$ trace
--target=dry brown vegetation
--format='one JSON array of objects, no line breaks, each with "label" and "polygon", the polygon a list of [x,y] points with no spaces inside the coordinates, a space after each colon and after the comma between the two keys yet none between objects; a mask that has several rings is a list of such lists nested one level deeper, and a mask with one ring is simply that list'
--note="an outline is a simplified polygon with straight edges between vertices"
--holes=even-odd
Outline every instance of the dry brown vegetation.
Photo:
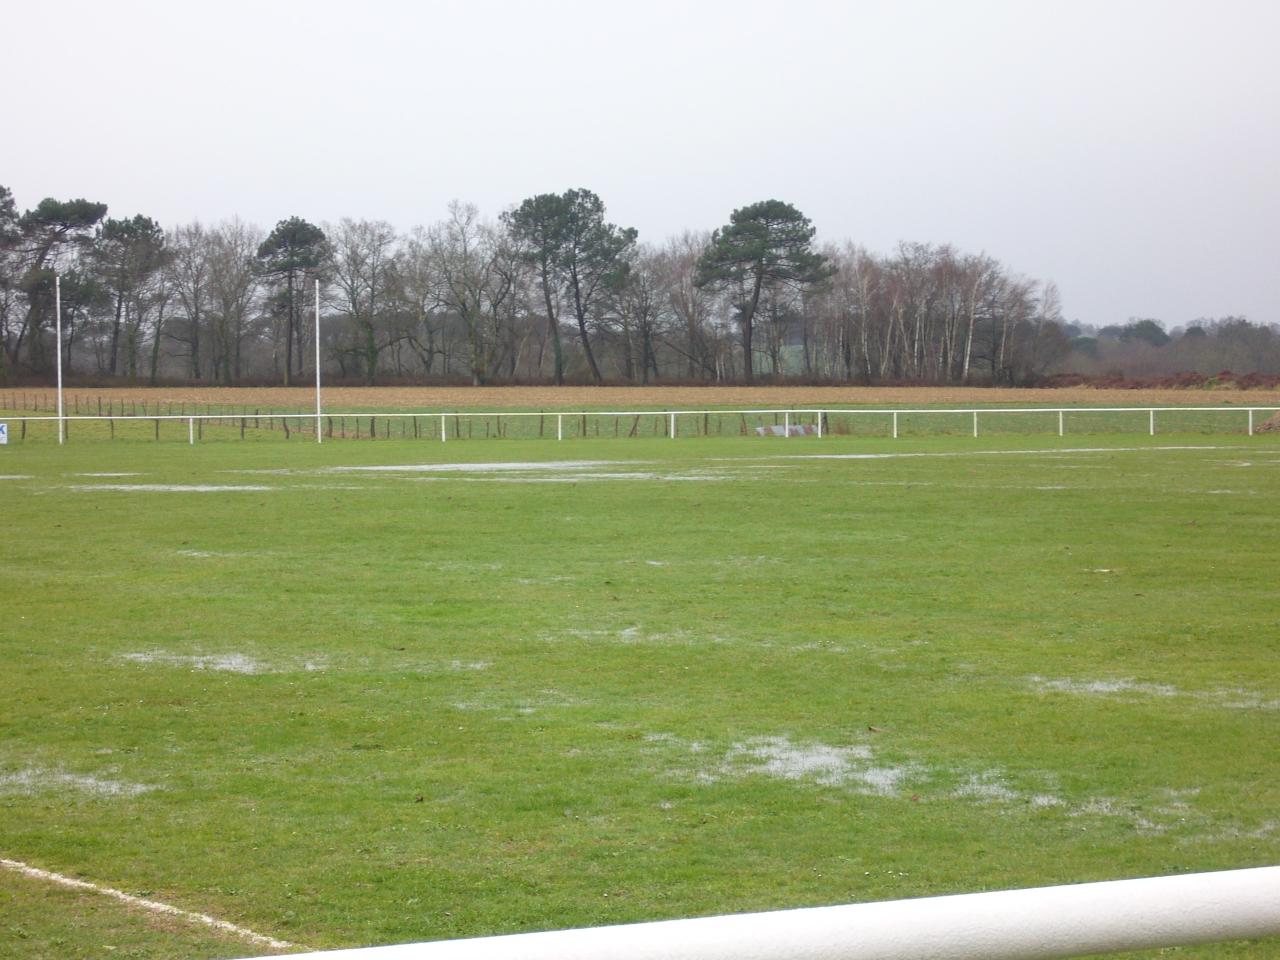
[{"label": "dry brown vegetation", "polygon": [[[323,390],[325,410],[370,409],[458,410],[463,409],[624,409],[639,408],[696,409],[712,407],[786,408],[851,405],[911,406],[920,404],[957,405],[1015,404],[1057,406],[1082,404],[1128,406],[1280,405],[1280,390],[1103,389],[1087,387],[1044,389],[937,387],[829,387],[793,386],[648,387],[336,387]],[[314,390],[307,388],[82,388],[66,391],[67,405],[96,406],[97,401],[131,402],[249,406],[278,410],[307,410],[314,405]],[[21,397],[24,391],[0,391],[0,405],[6,405],[11,394]],[[54,392],[27,390],[26,396],[51,398]]]}]

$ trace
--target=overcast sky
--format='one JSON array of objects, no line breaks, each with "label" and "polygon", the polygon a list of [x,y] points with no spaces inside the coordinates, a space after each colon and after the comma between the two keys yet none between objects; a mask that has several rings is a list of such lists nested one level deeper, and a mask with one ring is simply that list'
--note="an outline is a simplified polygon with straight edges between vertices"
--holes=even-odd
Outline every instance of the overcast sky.
[{"label": "overcast sky", "polygon": [[725,222],[733,208],[770,197],[792,202],[814,221],[822,241],[852,240],[880,253],[908,239],[989,252],[1017,272],[1059,283],[1067,318],[1100,325],[1148,315],[1174,327],[1200,316],[1235,314],[1280,324],[1280,2],[1150,0],[815,2],[811,0],[659,0],[258,2],[0,2],[6,36],[0,54],[4,150],[0,178],[24,209],[49,196],[107,201],[111,216],[149,215],[165,225],[239,217],[269,228],[282,217],[385,219],[404,229],[438,220],[453,197],[476,203],[489,217],[535,193],[587,187],[602,196],[611,219],[655,243],[686,229],[709,230]]}]

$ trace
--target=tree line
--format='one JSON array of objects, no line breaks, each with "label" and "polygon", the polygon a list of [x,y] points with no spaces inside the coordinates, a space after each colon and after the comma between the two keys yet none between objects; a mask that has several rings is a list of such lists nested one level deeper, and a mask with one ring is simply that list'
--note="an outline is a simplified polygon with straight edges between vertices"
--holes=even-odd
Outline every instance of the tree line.
[{"label": "tree line", "polygon": [[145,215],[113,220],[102,202],[47,199],[20,214],[11,191],[0,188],[0,378],[43,377],[54,370],[55,276],[60,278],[64,372],[104,381],[147,383],[178,380],[225,385],[302,382],[314,371],[314,289],[320,283],[320,360],[327,377],[362,383],[470,380],[473,384],[531,382],[750,382],[759,378],[838,382],[1027,383],[1049,371],[1071,351],[1056,286],[1016,275],[994,258],[935,244],[906,243],[880,255],[851,243],[818,246],[812,222],[792,205],[771,199],[735,209],[724,226],[708,234],[687,232],[654,245],[641,242],[635,229],[611,223],[601,198],[585,188],[531,196],[489,221],[472,204],[453,202],[442,220],[401,234],[387,222],[350,219],[320,226],[294,216],[266,231],[236,219],[209,226],[195,222],[167,230]]},{"label": "tree line", "polygon": [[1150,378],[1189,374],[1212,377],[1225,371],[1240,374],[1280,375],[1280,326],[1252,322],[1243,316],[1226,316],[1221,318],[1199,318],[1186,325],[1167,330],[1153,318],[1134,318],[1123,324],[1096,327],[1078,324],[1065,324],[1064,329],[1069,338],[1070,352],[1060,365],[1066,370],[1092,377]]}]

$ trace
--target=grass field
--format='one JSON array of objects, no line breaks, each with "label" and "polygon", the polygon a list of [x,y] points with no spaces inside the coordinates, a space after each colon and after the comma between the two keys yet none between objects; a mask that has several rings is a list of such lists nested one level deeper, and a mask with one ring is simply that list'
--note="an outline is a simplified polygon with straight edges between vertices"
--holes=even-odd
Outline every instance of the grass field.
[{"label": "grass field", "polygon": [[[132,892],[314,949],[1263,865],[1280,862],[1280,437],[1140,436],[716,438],[425,443],[34,443],[0,448],[5,531],[0,580],[0,856]],[[263,951],[242,940],[0,870],[0,955],[17,958],[238,957]],[[1260,942],[1182,949],[1180,957],[1280,957],[1280,943]]]}]

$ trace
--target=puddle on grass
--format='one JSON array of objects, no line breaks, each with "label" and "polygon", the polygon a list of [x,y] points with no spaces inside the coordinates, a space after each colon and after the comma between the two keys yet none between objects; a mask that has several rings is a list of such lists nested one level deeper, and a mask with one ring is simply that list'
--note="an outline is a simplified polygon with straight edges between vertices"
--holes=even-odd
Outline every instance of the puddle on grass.
[{"label": "puddle on grass", "polygon": [[1194,695],[1198,699],[1228,709],[1253,710],[1280,710],[1280,699],[1267,697],[1259,692],[1237,687],[1223,687],[1213,691]]},{"label": "puddle on grass", "polygon": [[114,492],[203,493],[232,492],[261,492],[272,491],[280,488],[260,485],[167,484],[71,484],[64,487],[75,492],[99,492],[110,491]]},{"label": "puddle on grass", "polygon": [[1080,821],[1118,819],[1147,835],[1177,831],[1188,840],[1204,840],[1212,818],[1194,806],[1200,788],[1160,788],[1141,798],[1102,796],[1067,799],[1057,789],[1057,777],[1049,772],[1024,772],[1015,778],[1002,768],[966,769],[945,764],[928,764],[912,758],[885,758],[876,747],[863,743],[841,746],[816,742],[799,742],[787,737],[763,737],[732,743],[726,748],[715,748],[702,741],[684,739],[670,734],[656,733],[643,737],[651,749],[677,754],[665,767],[669,776],[708,785],[752,777],[765,777],[797,783],[842,788],[857,795],[929,803],[965,803],[990,807],[1000,815],[1022,811],[1065,816]]},{"label": "puddle on grass", "polygon": [[877,761],[871,746],[862,744],[839,746],[813,742],[797,743],[786,737],[765,737],[732,743],[717,759],[701,742],[685,742],[669,735],[651,734],[645,738],[648,743],[680,746],[701,762],[680,772],[699,782],[712,783],[754,776],[851,788],[858,793],[889,797],[900,795],[905,784],[922,773],[915,763],[894,764]]},{"label": "puddle on grass", "polygon": [[1126,678],[1100,679],[1088,681],[1063,678],[1057,679],[1049,679],[1033,675],[1028,681],[1041,692],[1057,692],[1077,694],[1134,694],[1142,696],[1171,697],[1178,695],[1179,691],[1174,686],[1162,684],[1144,683]]},{"label": "puddle on grass", "polygon": [[556,634],[544,633],[538,637],[542,642],[559,642],[570,640],[626,646],[642,646],[647,645],[677,647],[688,647],[732,643],[726,637],[697,635],[682,630],[666,631],[647,631],[636,624],[625,628],[603,629],[569,629]]},{"label": "puddle on grass", "polygon": [[[1199,788],[1181,789],[1166,788],[1159,791],[1146,803],[1107,797],[1092,798],[1071,810],[1068,815],[1074,818],[1118,818],[1129,821],[1139,833],[1147,835],[1163,834],[1179,828],[1194,827],[1202,831],[1207,818],[1193,807],[1191,802],[1200,794]],[[1197,835],[1192,839],[1201,840],[1202,836]]]},{"label": "puddle on grass", "polygon": [[0,773],[0,794],[8,793],[29,794],[57,790],[74,790],[101,797],[132,797],[159,789],[155,786],[37,767],[29,767],[15,773]]},{"label": "puddle on grass", "polygon": [[1250,828],[1234,825],[1225,827],[1215,831],[1211,831],[1206,837],[1197,837],[1196,840],[1207,840],[1211,842],[1227,842],[1243,840],[1251,840],[1255,841],[1271,839],[1280,829],[1280,820],[1264,820],[1255,827]]},{"label": "puddle on grass", "polygon": [[753,458],[713,458],[720,459],[818,460],[851,461],[930,458],[973,458],[1015,456],[1038,457],[1049,460],[1058,460],[1081,454],[1155,453],[1179,451],[1212,451],[1241,449],[1231,445],[1168,445],[1164,446],[1124,447],[1093,447],[1065,448],[1055,451],[1039,449],[976,450],[972,451],[856,453],[832,454],[784,454]]},{"label": "puddle on grass", "polygon": [[503,698],[491,696],[484,696],[451,703],[454,709],[465,712],[474,712],[497,713],[523,717],[532,715],[553,709],[565,709],[586,704],[588,701],[551,689],[544,689],[530,696]]},{"label": "puddle on grass", "polygon": [[[784,737],[762,739],[733,744],[719,766],[718,776],[754,774],[790,780],[812,780],[820,784],[850,786],[862,792],[883,796],[895,796],[904,782],[918,771],[912,764],[897,765],[876,763],[870,746],[860,745],[837,747],[818,743],[797,744]],[[717,778],[717,772],[707,771],[713,779]]]},{"label": "puddle on grass", "polygon": [[781,558],[762,555],[754,556],[729,556],[709,561],[711,566],[724,566],[737,567],[781,564],[787,561]]},{"label": "puddle on grass", "polygon": [[971,774],[960,784],[952,790],[951,795],[956,798],[977,800],[983,802],[1013,802],[1021,799],[1021,794],[1009,786],[999,772],[995,771]]},{"label": "puddle on grass", "polygon": [[343,473],[469,473],[549,471],[587,470],[618,465],[630,465],[638,461],[581,461],[451,463],[353,466],[340,466],[328,468],[326,472]]},{"label": "puddle on grass", "polygon": [[185,668],[194,670],[224,672],[247,675],[292,672],[313,672],[325,670],[324,662],[304,660],[295,666],[281,666],[239,653],[208,655],[182,655],[163,652],[133,652],[119,655],[119,659],[133,663]]},{"label": "puddle on grass", "polygon": [[422,563],[423,567],[443,572],[460,571],[471,573],[501,571],[504,564],[496,562],[470,561],[443,561],[427,560]]},{"label": "puddle on grass", "polygon": [[1222,687],[1200,691],[1185,691],[1173,685],[1141,682],[1128,678],[1106,678],[1091,680],[1064,678],[1050,679],[1034,675],[1027,678],[1027,682],[1037,691],[1091,696],[1182,698],[1210,706],[1239,710],[1280,710],[1280,699],[1268,696],[1260,692],[1239,687]]},{"label": "puddle on grass", "polygon": [[[798,653],[817,652],[839,654],[849,653],[849,648],[839,643],[832,641],[808,641],[801,643],[780,647],[784,650]],[[762,642],[760,646],[773,646],[767,642]]]},{"label": "puddle on grass", "polygon": [[399,475],[404,479],[423,481],[449,480],[471,482],[540,484],[570,484],[583,482],[654,481],[718,481],[762,476],[765,468],[759,465],[747,468],[701,468],[661,467],[653,469],[637,469],[655,461],[568,460],[564,461],[537,461],[341,466],[332,467],[318,472],[375,475]]},{"label": "puddle on grass", "polygon": [[575,484],[583,482],[612,481],[651,481],[676,482],[719,481],[729,479],[744,479],[744,477],[718,472],[698,471],[680,474],[651,472],[620,471],[604,473],[583,472],[579,473],[533,475],[439,477],[413,477],[408,479],[422,482],[448,479],[461,482],[523,484]]}]

